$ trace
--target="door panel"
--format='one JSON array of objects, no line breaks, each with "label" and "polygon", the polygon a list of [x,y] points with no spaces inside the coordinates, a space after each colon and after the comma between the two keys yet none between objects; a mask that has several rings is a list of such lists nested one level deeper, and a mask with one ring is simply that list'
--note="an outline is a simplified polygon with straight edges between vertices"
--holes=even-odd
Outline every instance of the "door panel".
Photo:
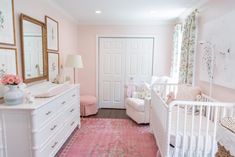
[{"label": "door panel", "polygon": [[112,100],[111,91],[112,91],[111,88],[111,82],[109,81],[103,81],[103,100],[104,102],[108,102]]},{"label": "door panel", "polygon": [[153,57],[153,38],[143,38],[145,39],[140,38],[138,38],[133,39],[127,39],[126,62],[126,74],[125,72],[126,78],[125,80],[127,83],[131,76],[132,77],[133,77],[135,81],[148,81],[150,80],[152,75]]},{"label": "door panel", "polygon": [[129,81],[130,77],[134,77],[135,81],[146,81],[150,79],[152,75],[152,68],[153,46],[153,38],[99,38],[99,85],[98,89],[99,93],[99,103],[100,107],[107,108],[124,108],[124,91],[125,83]]},{"label": "door panel", "polygon": [[[123,39],[118,39],[101,38],[99,48],[100,48],[99,59],[99,91],[99,104],[101,107],[108,108],[124,108],[124,98],[123,100],[124,94],[124,68],[125,60],[124,56],[125,52],[123,52],[124,46],[125,48]],[[109,84],[105,83],[109,81]],[[104,95],[107,94],[108,96]],[[105,84],[105,89],[104,87]]]},{"label": "door panel", "polygon": [[121,92],[120,94],[122,84],[119,83],[121,82],[114,82],[114,100],[116,103],[120,103],[121,101]]}]

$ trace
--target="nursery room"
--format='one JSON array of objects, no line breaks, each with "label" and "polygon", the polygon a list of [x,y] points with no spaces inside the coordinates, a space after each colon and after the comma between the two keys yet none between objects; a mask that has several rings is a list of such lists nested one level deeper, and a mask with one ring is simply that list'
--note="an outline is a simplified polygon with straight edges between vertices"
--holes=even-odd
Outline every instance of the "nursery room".
[{"label": "nursery room", "polygon": [[235,36],[235,0],[227,0],[114,0],[0,0],[0,157],[235,157]]}]

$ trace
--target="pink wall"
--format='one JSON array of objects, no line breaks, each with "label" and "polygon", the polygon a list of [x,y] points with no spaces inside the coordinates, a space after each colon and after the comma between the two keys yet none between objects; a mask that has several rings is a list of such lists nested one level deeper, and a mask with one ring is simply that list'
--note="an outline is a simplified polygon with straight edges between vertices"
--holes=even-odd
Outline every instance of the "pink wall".
[{"label": "pink wall", "polygon": [[[18,67],[20,75],[22,70],[21,65],[21,56],[20,25],[20,14],[23,13],[34,18],[44,22],[44,16],[46,15],[51,17],[59,22],[59,46],[60,50],[61,62],[63,64],[64,59],[68,53],[76,53],[78,48],[77,43],[78,43],[77,32],[77,24],[65,14],[58,8],[52,4],[49,3],[44,0],[15,0],[15,13],[16,35],[16,46],[18,50],[18,61],[19,65]],[[66,69],[66,74],[71,75],[72,70],[70,69]]]},{"label": "pink wall", "polygon": [[78,51],[81,55],[84,63],[84,68],[78,70],[78,80],[81,85],[81,94],[87,94],[96,95],[96,40],[97,35],[108,36],[137,36],[156,36],[155,51],[155,57],[154,74],[161,75],[169,75],[170,71],[170,63],[171,59],[173,30],[173,25],[164,25],[160,26],[78,26]]},{"label": "pink wall", "polygon": [[[203,40],[203,36],[204,34],[200,32],[205,32],[208,30],[205,30],[204,25],[209,22],[225,15],[232,12],[234,13],[234,17],[231,21],[231,25],[234,25],[235,28],[235,20],[234,22],[235,16],[235,1],[233,0],[210,0],[200,8],[199,9],[200,13],[199,13],[199,33],[198,40],[201,41]],[[220,86],[214,85],[213,88],[213,97],[219,100],[224,101],[235,101],[235,90],[226,88]],[[201,52],[199,51],[197,55],[197,59],[196,76],[196,82],[202,89],[208,93],[209,87],[208,83],[202,81],[201,82],[199,77],[200,69],[200,58]],[[225,29],[221,28],[221,31],[226,31]],[[200,50],[200,47],[198,47],[198,50]],[[235,36],[232,34],[231,34],[231,35]]]}]

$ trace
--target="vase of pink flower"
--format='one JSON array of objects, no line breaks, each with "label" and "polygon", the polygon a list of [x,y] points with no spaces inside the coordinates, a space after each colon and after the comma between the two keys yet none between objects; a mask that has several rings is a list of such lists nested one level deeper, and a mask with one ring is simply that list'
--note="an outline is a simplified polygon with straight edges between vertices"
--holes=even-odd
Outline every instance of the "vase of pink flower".
[{"label": "vase of pink flower", "polygon": [[3,85],[7,86],[9,89],[4,95],[4,100],[6,104],[10,105],[14,105],[21,104],[23,102],[24,94],[22,90],[20,90],[18,85],[22,82],[21,81],[20,77],[16,75],[7,74],[5,75],[4,75],[0,81]]}]

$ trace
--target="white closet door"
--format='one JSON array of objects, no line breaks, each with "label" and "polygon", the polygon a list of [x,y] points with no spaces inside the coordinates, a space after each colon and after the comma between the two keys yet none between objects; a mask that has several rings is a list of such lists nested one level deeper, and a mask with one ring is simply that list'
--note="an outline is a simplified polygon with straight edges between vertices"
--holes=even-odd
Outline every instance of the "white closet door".
[{"label": "white closet door", "polygon": [[133,77],[135,81],[139,82],[144,81],[148,81],[151,79],[153,66],[153,45],[154,41],[153,38],[128,38],[130,39],[126,39],[126,53],[125,78],[125,82],[128,82],[130,79],[130,77]]},{"label": "white closet door", "polygon": [[99,103],[100,107],[105,108],[124,108],[124,94],[125,96],[124,89],[125,85],[131,77],[138,81],[145,81],[150,79],[152,75],[152,69],[153,47],[153,38],[99,38],[99,85],[98,89],[99,93]]},{"label": "white closet door", "polygon": [[124,106],[124,98],[123,100],[124,92],[124,79],[125,73],[124,69],[125,59],[125,42],[123,39],[115,38],[102,38],[101,37],[99,47],[100,45],[99,62],[99,105],[104,108],[123,108]]}]

